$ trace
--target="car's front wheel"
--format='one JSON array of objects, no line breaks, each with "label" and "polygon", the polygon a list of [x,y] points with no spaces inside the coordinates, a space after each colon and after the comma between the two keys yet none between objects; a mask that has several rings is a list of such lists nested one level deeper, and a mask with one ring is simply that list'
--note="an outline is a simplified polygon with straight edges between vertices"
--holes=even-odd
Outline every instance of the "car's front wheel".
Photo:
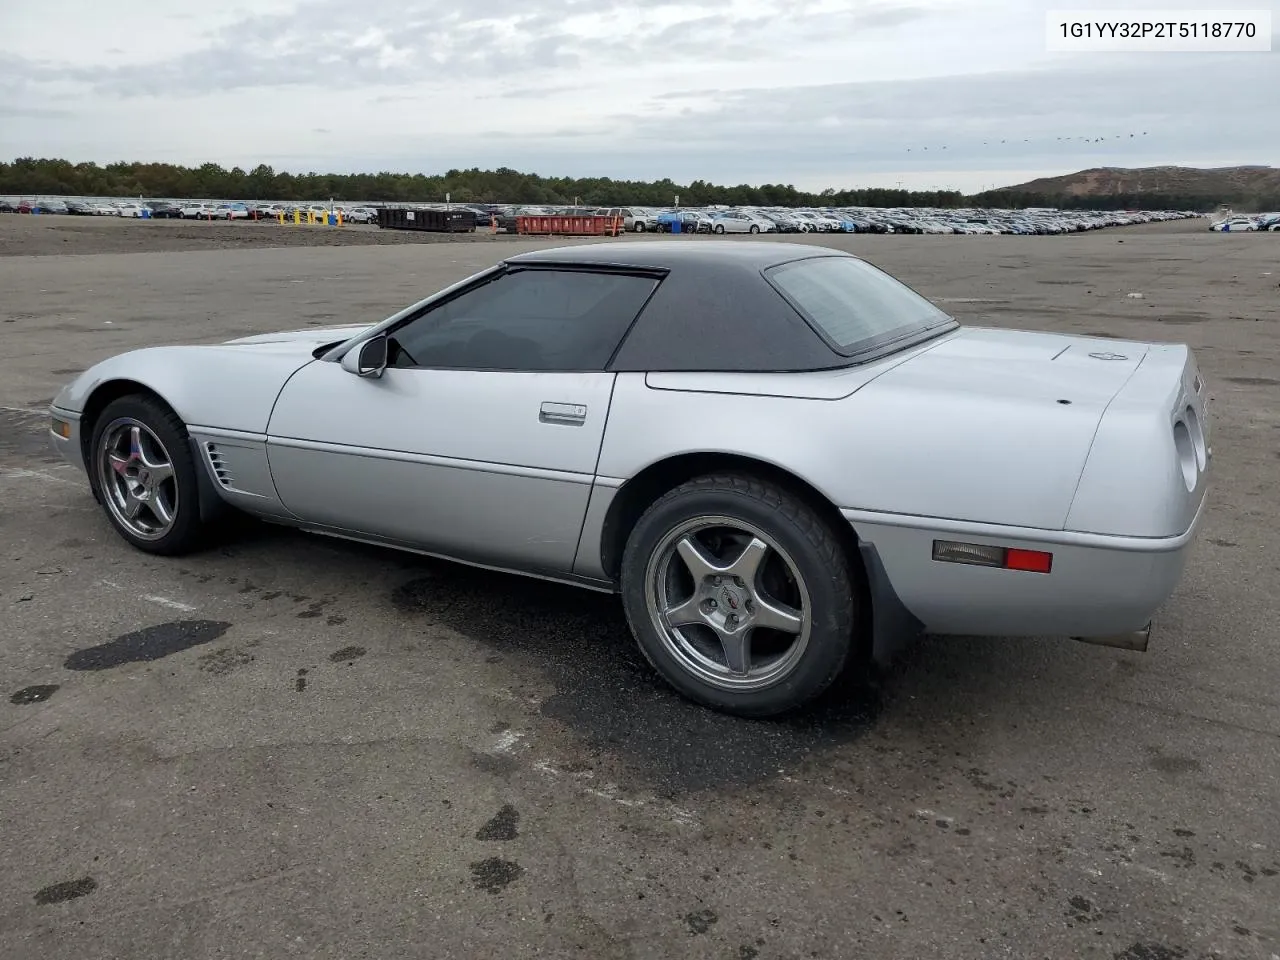
[{"label": "car's front wheel", "polygon": [[722,711],[750,717],[766,717],[793,711],[813,701],[843,672],[857,644],[859,595],[849,556],[825,520],[804,501],[778,486],[747,475],[700,476],[668,492],[649,507],[634,527],[624,551],[621,580],[623,602],[629,624],[645,657],[669,683],[688,697]]},{"label": "car's front wheel", "polygon": [[88,468],[93,488],[114,528],[132,545],[147,552],[170,555],[188,552],[201,544],[204,531],[201,521],[196,467],[184,423],[167,406],[147,395],[128,395],[111,402],[98,417],[90,440]]}]

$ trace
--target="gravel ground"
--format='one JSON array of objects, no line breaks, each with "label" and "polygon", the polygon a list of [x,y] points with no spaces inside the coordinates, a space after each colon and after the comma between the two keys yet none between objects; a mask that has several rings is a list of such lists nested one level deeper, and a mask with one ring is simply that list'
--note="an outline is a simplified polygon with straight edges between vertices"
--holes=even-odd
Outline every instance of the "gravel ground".
[{"label": "gravel ground", "polygon": [[282,247],[316,247],[390,245],[413,243],[466,243],[513,239],[504,234],[492,235],[486,230],[465,234],[439,234],[380,229],[375,226],[352,224],[339,227],[280,224],[274,221],[137,220],[112,217],[91,217],[11,214],[0,217],[0,257],[157,252]]},{"label": "gravel ground", "polygon": [[[1043,639],[924,638],[869,691],[843,691],[807,717],[767,724],[728,719],[687,704],[655,681],[632,646],[616,602],[607,597],[250,524],[207,554],[165,561],[129,550],[109,528],[78,474],[49,456],[43,407],[63,381],[96,360],[134,346],[377,318],[505,253],[542,243],[507,237],[495,251],[453,243],[351,249],[383,234],[343,229],[341,247],[271,250],[268,245],[321,233],[269,225],[56,222],[0,217],[0,266],[0,508],[1,705],[0,710],[0,956],[17,960],[252,957],[472,958],[485,955],[611,958],[1118,958],[1122,960],[1274,959],[1280,952],[1280,685],[1276,486],[1280,446],[1280,248],[1274,235],[1211,235],[1198,224],[1168,224],[1055,238],[829,237],[889,269],[970,322],[1192,343],[1216,398],[1215,488],[1196,551],[1145,655]],[[202,250],[217,231],[260,248]],[[162,238],[178,252],[105,253],[144,250]]]}]

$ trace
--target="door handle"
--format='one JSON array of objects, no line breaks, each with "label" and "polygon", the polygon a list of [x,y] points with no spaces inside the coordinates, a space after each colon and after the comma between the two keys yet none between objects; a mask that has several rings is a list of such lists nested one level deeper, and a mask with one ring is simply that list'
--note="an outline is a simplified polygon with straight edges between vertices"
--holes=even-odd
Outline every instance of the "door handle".
[{"label": "door handle", "polygon": [[543,402],[540,407],[539,420],[544,423],[575,425],[580,425],[585,422],[588,408],[584,405],[554,402]]}]

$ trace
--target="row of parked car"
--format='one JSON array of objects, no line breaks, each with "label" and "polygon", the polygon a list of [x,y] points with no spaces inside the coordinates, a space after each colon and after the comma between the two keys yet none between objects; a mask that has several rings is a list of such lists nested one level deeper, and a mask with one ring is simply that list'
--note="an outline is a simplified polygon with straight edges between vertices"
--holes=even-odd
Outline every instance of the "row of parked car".
[{"label": "row of parked car", "polygon": [[0,198],[0,212],[31,214],[54,214],[88,216],[110,216],[145,219],[182,219],[221,220],[278,219],[281,214],[292,220],[295,210],[302,219],[310,214],[321,218],[340,211],[345,222],[372,223],[377,221],[377,210],[369,206],[281,203],[223,202],[171,200],[147,200],[139,201],[108,199],[101,200],[42,198]]},{"label": "row of parked car", "polygon": [[[601,214],[620,218],[629,232],[729,234],[793,233],[825,233],[1031,235],[1061,234],[1117,226],[1202,216],[1191,211],[1067,211],[1047,209],[821,208],[738,207],[666,208],[630,207],[564,207],[491,204],[396,204],[414,209],[469,210],[475,213],[478,229],[488,226],[515,233],[519,216],[576,215]],[[345,223],[377,223],[379,204],[352,204],[176,200],[0,199],[0,212],[88,215],[164,219],[234,220],[321,219],[340,212]],[[1275,229],[1280,223],[1280,213],[1251,218],[1234,218],[1214,224],[1213,229],[1248,230]]]},{"label": "row of parked car", "polygon": [[20,199],[0,198],[0,212],[31,214],[61,214],[65,215],[143,217],[148,215],[145,205],[135,201],[102,200]]},{"label": "row of parked car", "polygon": [[1210,230],[1216,232],[1280,232],[1280,212],[1251,215],[1230,215],[1214,221],[1210,225]]},{"label": "row of parked car", "polygon": [[[717,207],[666,209],[634,207],[572,208],[537,206],[469,205],[482,223],[492,221],[514,233],[518,216],[598,214],[621,218],[629,232],[642,232],[729,234],[790,233],[828,233],[1026,235],[1060,234],[1124,225],[1197,217],[1201,215],[1190,211],[1092,211],[896,208],[817,208]],[[421,205],[425,208],[441,208],[445,205]]]}]

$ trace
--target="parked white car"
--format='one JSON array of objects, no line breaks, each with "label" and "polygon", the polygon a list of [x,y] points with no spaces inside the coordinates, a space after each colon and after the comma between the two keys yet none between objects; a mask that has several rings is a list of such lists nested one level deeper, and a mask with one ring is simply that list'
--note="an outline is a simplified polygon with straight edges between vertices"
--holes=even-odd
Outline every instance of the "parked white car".
[{"label": "parked white car", "polygon": [[1252,219],[1237,217],[1222,222],[1213,224],[1210,229],[1216,232],[1255,232],[1257,229],[1257,225]]},{"label": "parked white car", "polygon": [[817,232],[836,232],[841,230],[841,224],[839,220],[829,215],[815,211],[800,211],[798,215],[808,220],[810,224],[810,230]]},{"label": "parked white car", "polygon": [[748,233],[753,234],[764,232],[766,228],[763,221],[745,213],[733,211],[717,213],[712,216],[712,231],[717,234],[729,234],[733,233],[744,234]]},{"label": "parked white car", "polygon": [[182,205],[180,209],[181,216],[184,218],[205,218],[215,214],[216,208],[215,204],[200,202],[189,202]]}]

